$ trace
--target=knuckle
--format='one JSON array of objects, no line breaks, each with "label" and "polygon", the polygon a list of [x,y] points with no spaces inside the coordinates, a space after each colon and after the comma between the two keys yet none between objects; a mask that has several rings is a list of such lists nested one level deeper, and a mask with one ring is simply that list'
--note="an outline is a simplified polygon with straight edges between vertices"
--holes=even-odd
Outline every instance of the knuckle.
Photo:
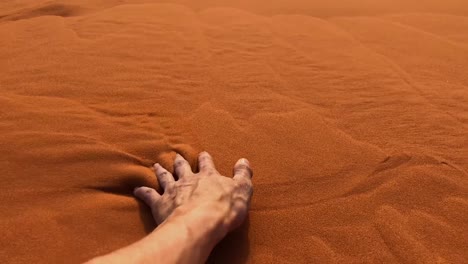
[{"label": "knuckle", "polygon": [[211,157],[207,155],[202,155],[201,157],[200,155],[200,160],[206,162],[206,161],[210,161],[211,159]]},{"label": "knuckle", "polygon": [[166,187],[164,191],[164,194],[168,195],[169,197],[173,197],[175,195],[176,191],[176,187],[174,182],[170,182],[172,183],[169,183]]},{"label": "knuckle", "polygon": [[208,168],[207,167],[206,172],[208,175],[212,175],[216,174],[216,170],[212,168]]},{"label": "knuckle", "polygon": [[186,160],[178,160],[175,162],[175,166],[178,167],[184,166],[184,165],[188,163]]},{"label": "knuckle", "polygon": [[238,187],[240,191],[245,194],[249,194],[253,193],[252,183],[253,182],[246,178],[243,178],[243,180],[239,180],[237,183],[237,189]]},{"label": "knuckle", "polygon": [[246,169],[248,166],[245,164],[244,164],[240,163],[242,164],[237,164],[236,167],[238,169]]},{"label": "knuckle", "polygon": [[175,183],[173,182],[169,182],[171,183],[167,184],[167,188],[165,189],[172,190],[175,188]]},{"label": "knuckle", "polygon": [[243,164],[237,164],[235,167],[236,170],[241,170],[245,171],[249,170],[249,167],[247,165]]},{"label": "knuckle", "polygon": [[251,172],[249,168],[245,165],[238,165],[235,169],[235,174],[238,174],[245,177],[249,177],[250,179],[251,175]]},{"label": "knuckle", "polygon": [[233,210],[237,212],[238,213],[242,213],[240,212],[246,211],[247,207],[247,203],[244,199],[240,198],[236,198],[233,203]]},{"label": "knuckle", "polygon": [[213,167],[213,165],[212,160],[208,158],[203,158],[205,159],[201,159],[200,162],[200,167],[203,168],[208,168]]},{"label": "knuckle", "polygon": [[250,180],[246,178],[242,178],[242,180],[239,180],[237,183],[238,187],[242,189],[243,190],[248,190],[252,189],[252,184],[251,180]]}]

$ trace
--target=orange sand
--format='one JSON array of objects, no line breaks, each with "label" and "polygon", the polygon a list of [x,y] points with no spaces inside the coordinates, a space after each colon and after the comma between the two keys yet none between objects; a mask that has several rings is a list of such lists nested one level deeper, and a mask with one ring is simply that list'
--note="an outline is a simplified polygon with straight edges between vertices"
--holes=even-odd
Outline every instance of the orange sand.
[{"label": "orange sand", "polygon": [[77,263],[136,241],[155,228],[148,209],[131,196],[132,187],[143,185],[158,186],[149,167],[155,161],[171,167],[175,150],[184,154],[196,170],[196,154],[204,149],[212,153],[221,172],[230,176],[232,166],[238,157],[247,157],[253,163],[255,192],[250,216],[245,225],[222,242],[209,259],[215,263],[397,263],[464,263],[468,258],[468,3],[464,0],[355,0],[199,1],[177,0],[168,3],[146,0],[63,0],[59,1],[5,0],[0,3],[0,222],[0,263]]}]

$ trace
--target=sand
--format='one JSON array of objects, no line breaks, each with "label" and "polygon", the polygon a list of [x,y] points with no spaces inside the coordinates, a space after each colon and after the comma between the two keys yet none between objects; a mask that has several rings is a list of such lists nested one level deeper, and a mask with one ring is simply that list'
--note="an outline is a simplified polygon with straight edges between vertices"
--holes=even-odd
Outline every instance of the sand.
[{"label": "sand", "polygon": [[156,161],[170,168],[175,152],[183,153],[195,170],[197,153],[205,149],[212,154],[220,171],[230,177],[233,163],[240,157],[247,157],[253,164],[255,193],[248,221],[216,248],[208,261],[216,263],[465,263],[468,258],[468,7],[466,0],[330,1],[321,0],[197,1],[64,0],[58,1],[9,0],[0,2],[0,263],[78,263],[126,245],[143,237],[155,227],[148,209],[131,196],[132,188],[143,185],[159,188],[149,166]]}]

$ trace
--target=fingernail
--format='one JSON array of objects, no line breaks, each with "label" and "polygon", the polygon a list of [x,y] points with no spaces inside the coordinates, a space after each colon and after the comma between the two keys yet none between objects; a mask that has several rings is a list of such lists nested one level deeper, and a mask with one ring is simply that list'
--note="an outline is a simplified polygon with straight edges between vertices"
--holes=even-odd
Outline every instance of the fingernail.
[{"label": "fingernail", "polygon": [[250,166],[250,164],[248,160],[244,158],[242,158],[241,161],[241,163],[243,163],[248,166]]},{"label": "fingernail", "polygon": [[152,166],[155,168],[159,167],[161,165],[158,163],[156,163]]}]

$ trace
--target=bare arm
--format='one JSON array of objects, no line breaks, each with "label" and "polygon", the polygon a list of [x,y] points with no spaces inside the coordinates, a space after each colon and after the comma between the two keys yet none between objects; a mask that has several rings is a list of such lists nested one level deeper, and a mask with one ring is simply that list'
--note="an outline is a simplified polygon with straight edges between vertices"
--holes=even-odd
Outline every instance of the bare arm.
[{"label": "bare arm", "polygon": [[94,259],[89,262],[92,263],[204,263],[214,247],[227,233],[240,225],[244,220],[248,210],[252,193],[251,171],[247,159],[240,159],[235,165],[233,178],[224,177],[216,171],[211,157],[207,152],[202,152],[199,157],[199,173],[193,173],[187,161],[180,154],[175,157],[174,169],[179,178],[176,182],[173,176],[165,169],[158,164],[154,166],[155,172],[159,182],[165,191],[162,195],[152,188],[140,187],[135,189],[135,196],[143,200],[151,209],[158,226],[151,234],[136,243],[106,255]]}]

